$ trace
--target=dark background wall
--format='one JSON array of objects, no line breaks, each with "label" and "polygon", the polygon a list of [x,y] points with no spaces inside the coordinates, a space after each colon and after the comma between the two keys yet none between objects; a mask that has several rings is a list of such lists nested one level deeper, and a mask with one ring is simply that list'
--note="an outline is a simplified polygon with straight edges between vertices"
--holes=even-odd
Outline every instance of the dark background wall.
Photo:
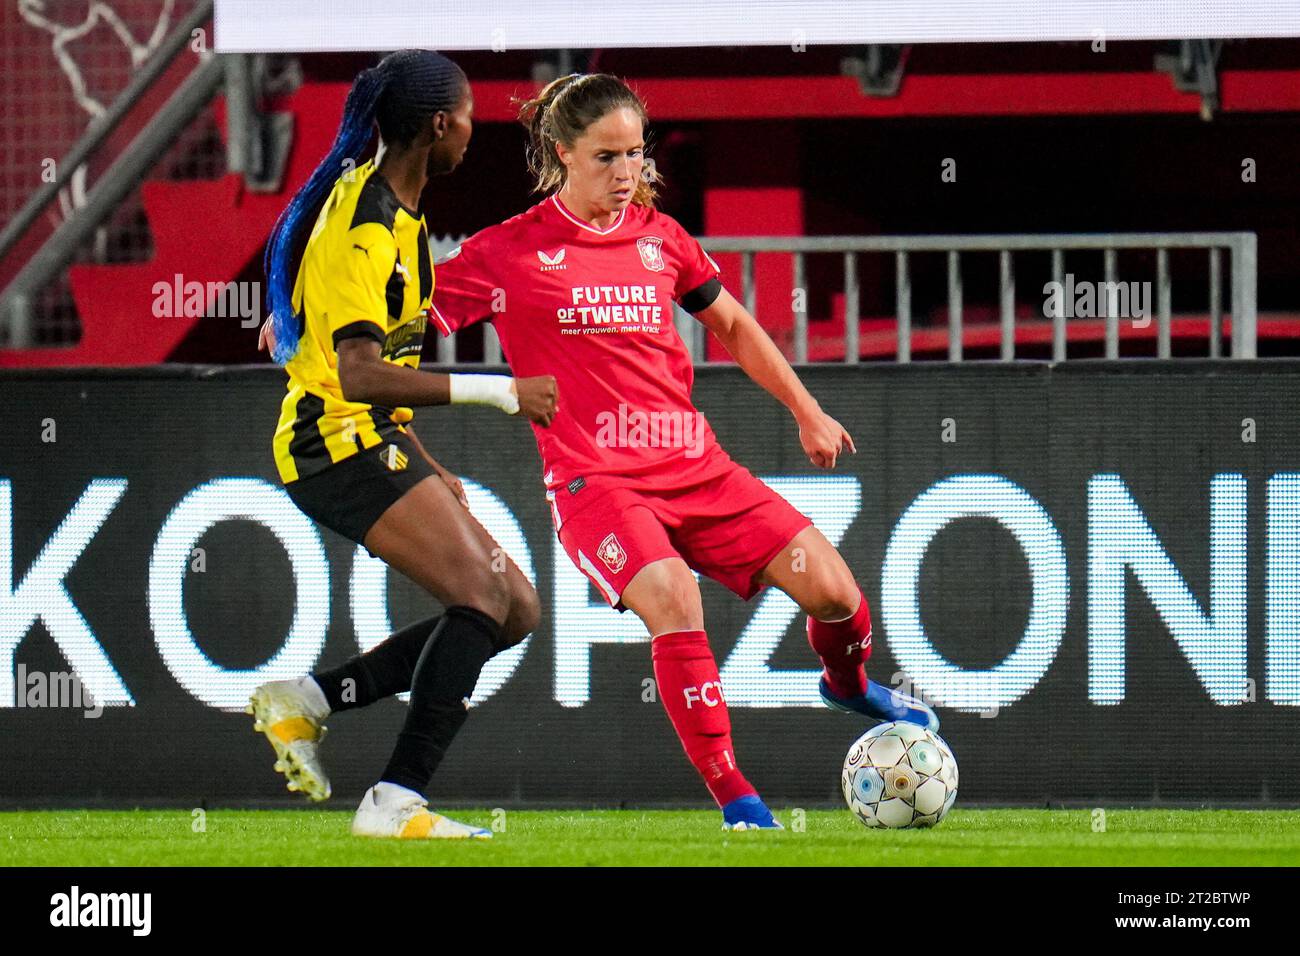
[{"label": "dark background wall", "polygon": [[[920,618],[931,647],[958,668],[988,671],[1018,646],[1034,605],[1064,601],[1059,647],[1025,693],[987,717],[938,699],[944,734],[960,760],[964,802],[1294,803],[1300,799],[1300,762],[1293,744],[1300,701],[1300,630],[1293,625],[1300,587],[1300,504],[1282,476],[1300,470],[1300,364],[1228,363],[812,368],[803,373],[810,388],[855,437],[859,451],[828,476],[806,463],[789,417],[734,369],[701,369],[695,397],[733,458],[787,490],[827,527],[844,528],[842,548],[872,604],[877,640],[869,671],[878,681],[897,681],[908,653],[895,607],[909,582],[881,576],[889,555],[916,544],[899,523],[928,488],[966,476],[1012,483],[1041,506],[1052,532],[1022,547],[1002,523],[984,516],[953,520],[930,540],[916,581]],[[160,530],[185,496],[214,479],[256,479],[226,502],[235,509],[261,495],[296,514],[275,488],[268,448],[283,380],[271,369],[11,373],[0,382],[9,412],[0,421],[0,585],[11,568],[15,588],[87,488],[125,479],[126,489],[62,581],[86,628],[135,701],[88,720],[79,709],[0,708],[1,801],[10,805],[163,802],[182,804],[283,802],[271,755],[243,715],[200,703],[184,684],[202,685],[197,670],[169,669],[159,648],[169,619],[150,590],[150,565],[177,562],[157,552]],[[703,804],[706,800],[658,703],[642,699],[651,668],[645,642],[593,643],[584,702],[579,638],[645,637],[636,621],[616,618],[568,565],[548,521],[533,439],[524,425],[490,410],[440,409],[418,415],[423,440],[446,465],[493,494],[519,524],[546,613],[510,678],[476,709],[433,786],[437,800],[514,804]],[[767,797],[809,806],[838,800],[838,764],[864,723],[816,706],[776,706],[758,681],[766,651],[738,670],[734,650],[747,627],[750,642],[775,641],[767,668],[800,672],[788,696],[808,698],[815,665],[797,616],[784,617],[773,595],[744,604],[707,579],[703,585],[710,638],[724,670],[741,766]],[[1103,608],[1089,586],[1089,563],[1102,557],[1101,514],[1088,515],[1089,484],[1120,482],[1135,503],[1166,554],[1203,614],[1210,604],[1210,487],[1215,476],[1243,476],[1246,546],[1220,538],[1218,613],[1238,583],[1246,593],[1246,642],[1238,650],[1231,625],[1197,652],[1199,676],[1179,642],[1197,628],[1196,614],[1171,614],[1168,599],[1152,600],[1131,570],[1125,576],[1122,701],[1093,699],[1118,676],[1089,645],[1090,618]],[[184,616],[207,660],[229,671],[257,667],[278,651],[296,614],[292,570],[285,549],[264,526],[228,519],[199,537],[206,569],[184,574]],[[392,701],[334,718],[325,751],[341,804],[354,799],[383,766],[405,705]],[[330,533],[300,528],[294,542],[309,553],[323,542],[329,595],[306,588],[298,612],[328,619],[320,661],[337,663],[358,650],[351,593],[355,548]],[[44,622],[27,625],[0,588],[0,642],[29,673],[69,669]],[[397,625],[432,612],[432,601],[390,574],[388,610]],[[1058,548],[1065,558],[1066,587],[1033,592],[1028,568]],[[506,513],[481,491],[479,513],[510,551]],[[1267,573],[1274,580],[1272,635],[1265,617]],[[77,619],[65,613],[55,630],[75,635]],[[314,649],[288,666],[306,671],[317,658]],[[956,442],[942,441],[943,419],[953,419]],[[1255,442],[1242,441],[1245,418],[1255,422]],[[977,508],[993,499],[977,492],[962,505]],[[89,536],[74,517],[67,540]]]}]

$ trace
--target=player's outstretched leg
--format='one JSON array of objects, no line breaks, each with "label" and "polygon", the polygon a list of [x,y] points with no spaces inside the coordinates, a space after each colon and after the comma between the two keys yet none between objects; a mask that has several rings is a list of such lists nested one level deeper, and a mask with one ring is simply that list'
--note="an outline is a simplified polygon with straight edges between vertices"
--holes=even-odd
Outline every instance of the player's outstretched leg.
[{"label": "player's outstretched leg", "polygon": [[301,792],[316,802],[329,798],[331,788],[321,760],[320,745],[325,733],[324,719],[331,714],[359,707],[409,689],[418,658],[439,618],[435,617],[406,626],[366,653],[353,657],[341,666],[296,679],[269,682],[256,688],[245,711],[254,716],[254,728],[265,734],[276,753],[275,769],[286,775],[290,791]]},{"label": "player's outstretched leg", "polygon": [[[395,632],[379,644],[334,668],[314,672],[311,677],[321,689],[332,713],[364,707],[391,696],[409,691],[420,656],[439,619],[435,616],[411,624]],[[502,630],[507,647],[520,643],[540,622],[540,607],[535,591],[513,562],[509,560],[504,575],[509,597],[509,608]]]},{"label": "player's outstretched leg", "polygon": [[872,632],[869,605],[840,554],[815,527],[804,528],[763,572],[762,580],[783,590],[808,614],[807,629],[809,643],[822,662],[824,670],[819,681],[820,697],[832,709],[861,714],[879,721],[908,721],[937,731],[940,719],[924,701],[867,679],[864,664],[870,658]]},{"label": "player's outstretched leg", "polygon": [[332,713],[364,707],[398,693],[409,691],[419,657],[441,617],[434,616],[413,623],[395,632],[379,644],[336,667],[314,672],[311,677],[321,689]]},{"label": "player's outstretched leg", "polygon": [[[363,543],[374,554],[418,584],[448,608],[444,615],[411,624],[370,650],[333,669],[257,689],[260,694],[287,701],[278,713],[298,718],[285,727],[301,730],[301,740],[318,745],[324,715],[361,706],[410,689],[411,705],[393,757],[379,784],[368,791],[354,819],[353,833],[372,836],[487,837],[491,832],[461,824],[428,810],[422,791],[466,716],[465,709],[484,662],[494,654],[517,644],[540,623],[540,606],[535,590],[511,560],[498,567],[499,546],[437,477],[427,478],[406,492],[369,530]],[[315,792],[328,796],[328,785],[314,750],[311,779],[325,781]],[[291,779],[291,788],[308,792],[305,782]]]},{"label": "player's outstretched leg", "polygon": [[864,666],[871,649],[871,626],[869,608],[865,597],[859,593],[859,607],[850,617],[836,621],[823,621],[809,615],[807,622],[808,641],[823,662],[824,669],[819,682],[820,697],[829,707],[846,712],[855,712],[880,721],[904,721],[925,726],[935,732],[940,722],[933,710],[921,700],[867,679]]},{"label": "player's outstretched leg", "polygon": [[[436,616],[415,622],[399,630],[374,647],[336,667],[315,672],[301,679],[271,682],[258,688],[245,712],[255,715],[255,727],[266,734],[277,754],[275,769],[287,775],[290,791],[301,792],[317,802],[328,798],[331,790],[319,750],[324,734],[323,720],[331,714],[363,707],[410,690],[419,657],[440,618]],[[510,609],[503,630],[507,646],[520,642],[537,625],[539,614],[535,593],[525,586],[526,581],[512,564],[506,577],[511,591]]]}]

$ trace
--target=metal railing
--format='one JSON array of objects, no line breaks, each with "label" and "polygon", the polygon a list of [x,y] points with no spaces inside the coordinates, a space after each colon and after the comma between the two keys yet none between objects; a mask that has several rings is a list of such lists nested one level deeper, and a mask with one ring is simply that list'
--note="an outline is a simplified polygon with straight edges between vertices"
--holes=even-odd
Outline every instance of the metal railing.
[{"label": "metal railing", "polygon": [[[948,361],[963,360],[963,253],[997,253],[1001,361],[1015,360],[1016,308],[1014,253],[1027,251],[1050,252],[1052,281],[1064,283],[1064,252],[1079,250],[1102,251],[1105,289],[1114,289],[1119,281],[1118,258],[1119,250],[1154,250],[1156,254],[1156,357],[1172,358],[1172,284],[1169,267],[1169,251],[1179,249],[1206,250],[1208,275],[1209,357],[1222,358],[1223,307],[1222,254],[1225,249],[1230,257],[1231,295],[1231,358],[1256,358],[1256,234],[1240,233],[1187,233],[822,237],[704,237],[699,240],[706,252],[741,255],[740,300],[753,315],[756,311],[755,257],[759,254],[784,254],[792,257],[792,291],[806,288],[807,255],[841,254],[844,280],[844,363],[860,361],[860,288],[857,257],[865,252],[895,255],[896,358],[899,363],[911,362],[913,329],[911,256],[931,252],[946,255],[948,295]],[[692,316],[678,309],[675,323],[695,362],[705,362],[705,330]],[[794,364],[808,363],[809,317],[804,295],[801,308],[792,308]],[[1105,358],[1118,358],[1121,314],[1109,306],[1104,313]],[[1067,314],[1052,315],[1052,360],[1067,360]],[[502,365],[500,343],[491,324],[484,324],[483,364]],[[457,362],[456,335],[437,339],[437,361],[445,365]],[[449,237],[432,240],[435,259],[452,250],[464,237]]]},{"label": "metal railing", "polygon": [[[897,321],[897,362],[911,362],[913,333],[911,257],[922,253],[945,253],[947,260],[949,362],[963,359],[963,253],[998,253],[999,269],[1000,359],[1014,361],[1016,334],[1015,252],[1050,252],[1053,282],[1065,282],[1064,252],[1076,250],[1102,251],[1106,307],[1103,314],[1105,358],[1119,358],[1120,316],[1112,297],[1119,283],[1118,252],[1122,250],[1154,250],[1156,254],[1155,295],[1156,357],[1171,358],[1172,290],[1169,266],[1170,250],[1201,249],[1207,253],[1210,328],[1209,357],[1222,357],[1222,252],[1230,255],[1231,297],[1231,358],[1256,358],[1256,324],[1257,242],[1254,232],[1175,233],[909,236],[759,237],[706,237],[699,240],[706,252],[741,254],[740,299],[752,314],[756,306],[755,256],[764,253],[780,253],[792,256],[792,291],[805,289],[806,256],[820,253],[841,254],[843,261],[844,325],[844,362],[859,361],[859,316],[861,293],[856,259],[864,252],[895,255],[895,309]],[[806,296],[790,296],[803,307],[792,307],[794,363],[808,362],[809,322]],[[1065,361],[1068,317],[1063,309],[1053,315],[1052,360]],[[704,332],[695,322],[682,322],[679,326],[696,362],[704,359]]]}]

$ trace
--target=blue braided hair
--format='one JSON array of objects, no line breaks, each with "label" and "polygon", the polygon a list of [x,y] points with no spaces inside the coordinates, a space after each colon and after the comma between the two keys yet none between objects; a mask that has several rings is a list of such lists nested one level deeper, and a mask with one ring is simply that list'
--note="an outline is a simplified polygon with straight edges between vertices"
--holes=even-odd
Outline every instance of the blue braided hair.
[{"label": "blue braided hair", "polygon": [[409,146],[436,112],[455,110],[468,84],[464,72],[453,61],[433,51],[406,50],[389,54],[376,66],[362,71],[353,82],[344,107],[341,123],[332,147],[278,218],[266,245],[264,264],[268,287],[268,302],[276,343],[273,359],[285,365],[296,353],[301,332],[301,317],[293,310],[292,295],[297,266],[296,252],[305,228],[309,230],[348,160],[354,164],[369,147],[376,122],[385,144]]}]

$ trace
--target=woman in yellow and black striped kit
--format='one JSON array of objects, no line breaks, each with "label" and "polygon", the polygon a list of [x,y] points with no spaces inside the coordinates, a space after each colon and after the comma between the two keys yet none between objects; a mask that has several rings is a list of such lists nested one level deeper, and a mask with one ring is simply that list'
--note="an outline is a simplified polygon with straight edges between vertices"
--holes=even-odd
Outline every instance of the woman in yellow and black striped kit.
[{"label": "woman in yellow and black striped kit", "polygon": [[[424,790],[461,724],[479,674],[489,657],[523,640],[541,617],[536,592],[512,561],[502,574],[491,566],[498,545],[468,511],[460,482],[426,453],[411,425],[413,407],[465,402],[484,403],[548,426],[556,406],[555,381],[548,376],[516,380],[507,376],[429,374],[418,369],[435,280],[426,225],[417,205],[428,177],[451,172],[464,156],[471,133],[472,96],[466,76],[451,60],[429,50],[396,52],[356,77],[334,146],[282,215],[268,242],[266,260],[271,316],[263,328],[263,341],[290,375],[273,446],[276,465],[287,493],[312,519],[358,543],[424,588],[446,607],[442,615],[412,624],[340,667],[258,687],[248,708],[277,753],[276,769],[287,774],[290,788],[319,801],[329,797],[329,783],[318,757],[324,716],[410,690],[410,708],[392,756],[377,782],[363,797],[351,828],[357,835],[401,837],[489,837],[489,831],[454,821],[428,810]],[[357,165],[377,124],[381,143],[376,159]],[[304,248],[295,270],[294,252]]]}]

